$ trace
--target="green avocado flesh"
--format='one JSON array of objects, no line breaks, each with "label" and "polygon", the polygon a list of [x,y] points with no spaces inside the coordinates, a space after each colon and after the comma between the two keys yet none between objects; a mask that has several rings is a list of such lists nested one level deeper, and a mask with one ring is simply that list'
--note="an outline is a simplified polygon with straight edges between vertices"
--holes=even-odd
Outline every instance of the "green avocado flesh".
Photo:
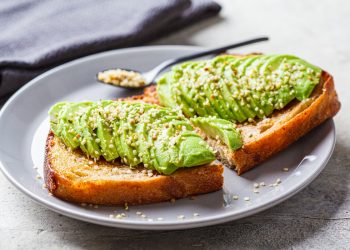
[{"label": "green avocado flesh", "polygon": [[165,174],[171,174],[179,168],[197,166],[209,163],[215,160],[214,153],[204,140],[196,133],[188,120],[179,112],[155,105],[140,103],[131,103],[116,101],[100,101],[98,102],[61,102],[54,105],[49,111],[51,128],[54,134],[62,140],[65,145],[73,149],[79,148],[88,156],[98,160],[101,156],[107,161],[112,161],[118,158],[124,163],[132,167],[142,163],[144,167]]},{"label": "green avocado flesh", "polygon": [[210,60],[189,62],[174,66],[171,71],[164,74],[158,81],[157,91],[160,102],[165,107],[180,108],[185,116],[190,117],[198,116],[205,117],[213,116],[235,122],[243,122],[258,118],[263,118],[271,114],[274,110],[278,110],[283,108],[294,99],[301,101],[309,97],[315,86],[319,83],[322,70],[297,57],[289,55],[255,55],[244,57],[236,57],[232,55],[223,55]]},{"label": "green avocado flesh", "polygon": [[231,122],[230,121],[214,117],[198,117],[190,119],[191,123],[196,127],[200,128],[206,135],[219,140],[226,144],[231,151],[241,148],[243,144],[241,134],[235,129],[236,125]]}]

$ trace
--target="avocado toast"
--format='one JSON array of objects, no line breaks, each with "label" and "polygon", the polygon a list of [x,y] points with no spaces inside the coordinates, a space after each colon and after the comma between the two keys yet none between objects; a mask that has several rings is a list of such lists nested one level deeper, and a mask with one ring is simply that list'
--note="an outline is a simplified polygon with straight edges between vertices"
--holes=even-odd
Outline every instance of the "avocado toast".
[{"label": "avocado toast", "polygon": [[55,104],[50,111],[51,131],[47,139],[45,165],[45,179],[48,190],[56,196],[70,201],[99,204],[140,204],[163,201],[220,190],[223,184],[223,165],[214,162],[215,156],[213,151],[206,143],[194,130],[189,121],[179,112],[172,111],[171,109],[149,104],[115,101],[101,101],[99,102],[81,102],[75,103],[63,102]]},{"label": "avocado toast", "polygon": [[174,67],[159,80],[157,87],[153,86],[146,88],[143,95],[131,97],[130,99],[163,105],[171,107],[179,107],[187,117],[198,116],[223,118],[235,123],[236,129],[241,132],[242,146],[234,149],[230,147],[221,139],[212,135],[202,126],[196,127],[199,133],[214,149],[217,153],[217,158],[226,165],[236,170],[239,175],[256,166],[278,152],[284,149],[315,127],[336,114],[340,108],[340,103],[334,87],[333,77],[321,69],[297,57],[288,55],[261,55],[254,54],[245,56],[237,55],[222,55],[210,60],[195,62],[188,62]]},{"label": "avocado toast", "polygon": [[[239,175],[252,168],[286,147],[315,127],[338,112],[340,105],[334,87],[333,79],[329,74],[297,57],[285,55],[264,56],[260,55],[237,56],[225,55],[207,61],[189,62],[176,66],[158,81],[158,86],[146,88],[143,95],[130,97],[119,101],[104,101],[97,103],[58,103],[51,110],[51,131],[47,139],[45,167],[45,181],[50,192],[59,197],[70,201],[100,204],[139,204],[156,202],[219,190],[223,186],[222,165],[213,161],[214,155],[226,165],[235,169]],[[108,106],[112,104],[114,108],[119,105],[132,106],[131,112],[123,112],[127,116],[142,107],[160,110],[162,114],[156,119],[152,116],[141,122],[123,117],[110,121],[108,113],[98,111],[98,116],[93,114],[101,108],[95,106]],[[169,121],[185,124],[174,128],[188,134],[195,140],[182,143],[188,148],[180,153],[179,149],[167,151],[174,132],[157,142],[159,134],[164,135],[161,128],[155,135],[151,130],[144,131],[149,126],[160,124],[167,129]],[[135,135],[149,142],[154,138],[155,142],[137,145],[133,148],[125,144],[131,143]],[[87,105],[87,109],[82,112],[74,109],[75,105]],[[125,131],[118,131],[123,126],[130,127]],[[88,125],[92,115],[93,125]],[[186,157],[193,160],[185,161]],[[128,130],[134,131],[131,135]]]}]

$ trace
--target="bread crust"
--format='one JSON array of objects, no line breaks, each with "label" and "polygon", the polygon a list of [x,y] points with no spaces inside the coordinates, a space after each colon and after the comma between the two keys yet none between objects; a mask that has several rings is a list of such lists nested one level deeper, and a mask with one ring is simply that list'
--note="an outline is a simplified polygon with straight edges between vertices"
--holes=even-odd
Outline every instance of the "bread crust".
[{"label": "bread crust", "polygon": [[[45,183],[49,191],[55,196],[68,201],[83,203],[101,204],[105,205],[144,204],[165,201],[216,191],[222,189],[223,183],[223,167],[220,163],[215,163],[202,166],[177,170],[174,174],[168,176],[164,175],[159,175],[149,176],[140,172],[145,168],[139,168],[132,170],[127,166],[117,163],[110,163],[101,160],[93,163],[92,165],[86,166],[91,161],[82,153],[77,150],[73,151],[68,149],[51,131],[47,138],[45,151],[44,172]],[[113,174],[113,168],[125,168],[126,174],[120,177],[120,173]],[[94,169],[94,166],[98,166],[98,170]]]},{"label": "bread crust", "polygon": [[[320,82],[313,92],[310,98],[302,102],[295,101],[282,110],[274,112],[269,119],[264,119],[254,124],[240,124],[238,127],[241,131],[244,146],[240,149],[232,152],[223,144],[218,145],[216,141],[206,137],[202,132],[201,134],[208,142],[212,146],[218,151],[217,157],[227,166],[236,170],[239,175],[253,168],[268,159],[268,158],[284,149],[314,128],[322,123],[326,120],[336,115],[340,108],[340,103],[334,85],[333,77],[328,72],[322,71]],[[144,89],[145,91],[143,95],[133,97],[128,99],[154,103],[159,103],[155,86]]]}]

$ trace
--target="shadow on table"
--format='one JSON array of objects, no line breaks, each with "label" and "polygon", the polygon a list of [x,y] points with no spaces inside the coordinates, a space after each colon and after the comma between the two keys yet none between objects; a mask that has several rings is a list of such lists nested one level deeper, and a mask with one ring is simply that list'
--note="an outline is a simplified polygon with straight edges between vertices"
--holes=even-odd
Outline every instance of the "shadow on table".
[{"label": "shadow on table", "polygon": [[[218,248],[231,247],[242,248],[271,247],[275,248],[295,246],[304,241],[310,240],[337,217],[337,213],[347,197],[349,180],[350,145],[343,145],[338,143],[332,158],[320,176],[305,189],[290,199],[266,211],[247,218],[215,226],[187,230],[169,231],[144,231],[128,230],[105,227],[74,220],[52,212],[53,217],[59,216],[60,225],[48,225],[52,238],[59,238],[61,244],[89,249],[111,248],[146,249],[185,249],[197,247],[208,248]],[[34,215],[33,221],[38,220],[38,226],[41,220],[40,215]],[[338,164],[340,161],[344,165]]]}]

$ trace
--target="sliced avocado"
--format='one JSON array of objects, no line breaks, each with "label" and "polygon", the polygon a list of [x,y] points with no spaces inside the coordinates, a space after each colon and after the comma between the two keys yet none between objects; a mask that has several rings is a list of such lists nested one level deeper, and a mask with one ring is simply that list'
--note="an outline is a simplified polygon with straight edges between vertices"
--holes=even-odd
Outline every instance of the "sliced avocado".
[{"label": "sliced avocado", "polygon": [[215,69],[215,74],[220,76],[219,80],[216,85],[217,85],[217,87],[216,91],[218,96],[214,99],[218,104],[218,105],[225,115],[220,118],[222,118],[230,120],[238,120],[238,116],[237,116],[234,111],[233,113],[230,107],[231,103],[227,102],[227,98],[224,97],[228,95],[230,95],[222,89],[226,87],[226,84],[224,76],[225,66],[227,63],[227,61],[232,61],[233,57],[231,55],[230,57],[226,56],[222,56],[212,60],[211,67]]},{"label": "sliced avocado", "polygon": [[59,102],[50,108],[49,112],[50,117],[50,121],[51,129],[55,134],[59,135],[60,133],[57,126],[60,121],[59,116],[60,118],[59,113],[62,112],[62,109],[69,104],[65,102]]},{"label": "sliced avocado", "polygon": [[[241,62],[242,61],[238,60],[231,62],[225,69],[225,78],[233,84],[229,87],[230,93],[235,97],[235,93],[239,93],[240,91],[239,86],[237,80],[237,74],[234,70],[239,66]],[[252,109],[248,108],[244,103],[242,106],[241,101],[243,101],[239,98],[234,98],[237,108],[244,116],[247,119],[255,116],[255,113],[250,110]]]},{"label": "sliced avocado", "polygon": [[62,140],[72,148],[74,149],[78,147],[79,147],[80,143],[78,136],[79,132],[75,126],[74,124],[74,120],[76,117],[76,113],[90,106],[92,102],[82,102],[80,103],[74,103],[68,104],[67,103],[66,108],[62,109],[62,111],[60,115],[60,123],[64,123],[65,124],[64,129],[62,129],[61,133]]},{"label": "sliced avocado", "polygon": [[203,139],[193,132],[186,131],[181,134],[181,142],[179,150],[179,156],[183,159],[183,163],[184,167],[189,167],[201,165],[215,160],[215,154],[210,150],[208,150],[208,146]]},{"label": "sliced avocado", "polygon": [[233,151],[242,147],[243,144],[241,134],[236,130],[234,125],[232,122],[222,119],[210,117],[198,117],[196,118],[191,118],[190,120],[193,125],[200,128],[203,132],[211,137],[216,138],[214,137],[219,136],[220,140],[225,144]]},{"label": "sliced avocado", "polygon": [[188,84],[192,86],[186,88],[182,87],[182,93],[186,100],[186,102],[191,104],[191,108],[200,116],[207,116],[210,112],[203,106],[204,98],[198,93],[202,90],[200,86],[193,88],[192,85],[194,84],[198,84],[198,71],[202,71],[206,64],[200,61],[197,61],[186,65],[188,66],[183,68],[186,70],[186,76],[184,76],[180,79],[187,77],[187,83],[185,80],[185,84],[181,84],[181,86]]},{"label": "sliced avocado", "polygon": [[[99,145],[96,141],[97,136],[95,135],[96,133],[96,129],[95,124],[93,125],[90,123],[95,123],[95,119],[97,119],[97,118],[94,113],[95,108],[96,110],[96,105],[91,105],[82,116],[81,116],[79,121],[80,125],[81,136],[80,139],[80,148],[87,154],[95,159],[99,159],[101,155],[101,150]],[[92,122],[90,118],[92,118]]]},{"label": "sliced avocado", "polygon": [[108,161],[110,161],[115,159],[119,157],[118,150],[117,152],[117,148],[115,145],[113,133],[113,127],[109,127],[111,126],[111,124],[107,124],[106,121],[99,116],[97,122],[97,140],[100,144],[101,148],[101,152],[104,158]]}]

